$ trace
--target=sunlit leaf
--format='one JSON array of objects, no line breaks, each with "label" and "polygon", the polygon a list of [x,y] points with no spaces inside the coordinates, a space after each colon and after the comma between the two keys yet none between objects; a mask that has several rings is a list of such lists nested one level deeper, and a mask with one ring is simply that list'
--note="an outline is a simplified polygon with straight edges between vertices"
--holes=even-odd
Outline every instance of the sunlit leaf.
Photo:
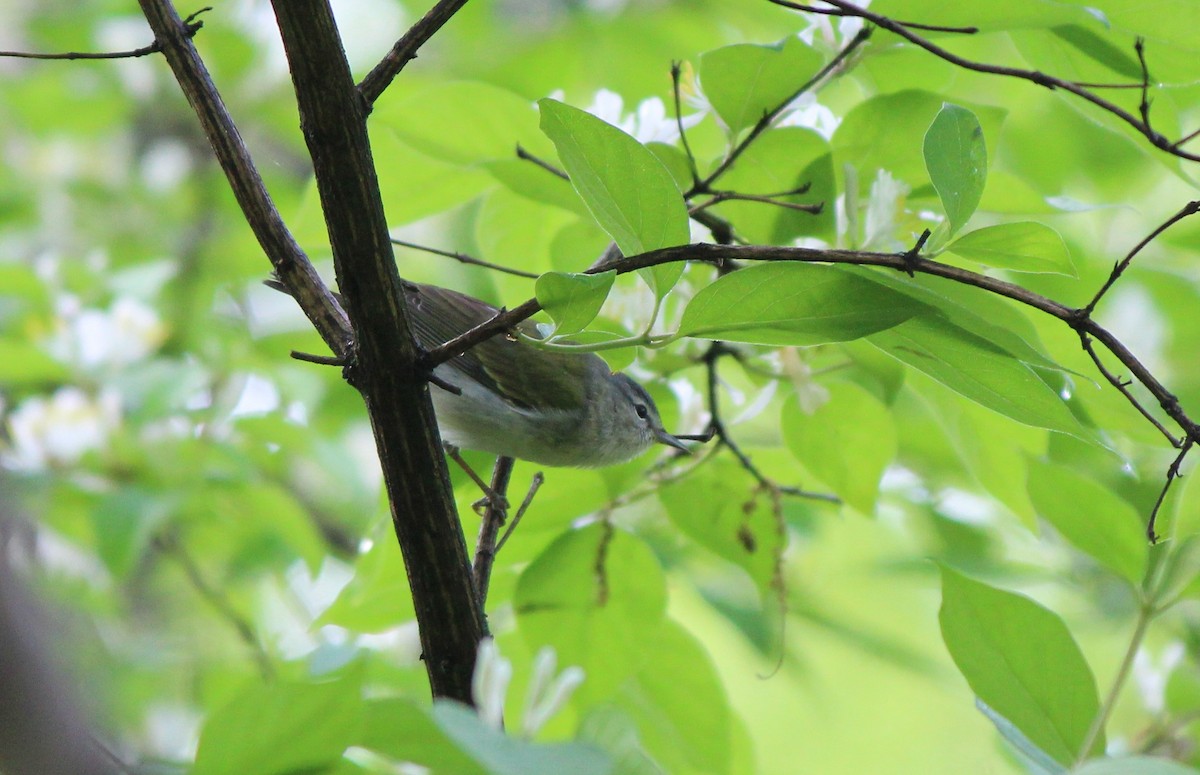
[{"label": "sunlit leaf", "polygon": [[987,153],[982,127],[974,114],[965,108],[947,103],[937,115],[925,136],[923,150],[926,165],[932,182],[941,200],[953,234],[965,225],[979,204],[987,177]]},{"label": "sunlit leaf", "polygon": [[775,45],[736,44],[706,52],[700,59],[700,74],[705,95],[733,135],[756,123],[767,113],[776,109],[797,94],[799,90],[822,66],[822,56],[794,35]]},{"label": "sunlit leaf", "polygon": [[720,278],[697,294],[686,309],[679,330],[679,335],[765,344],[808,345],[851,340],[890,328],[927,309],[910,298],[863,277],[832,267],[823,267],[794,263],[769,263],[747,268]]},{"label": "sunlit leaf", "polygon": [[[1080,649],[1061,619],[1029,598],[982,584],[944,566],[942,570],[943,599],[939,617],[944,641],[954,661],[980,700],[1020,730],[1034,745],[1062,764],[1071,764],[1080,753],[1092,722],[1100,707],[1094,676]],[[1104,734],[1097,735],[1088,753],[1104,752]]]}]

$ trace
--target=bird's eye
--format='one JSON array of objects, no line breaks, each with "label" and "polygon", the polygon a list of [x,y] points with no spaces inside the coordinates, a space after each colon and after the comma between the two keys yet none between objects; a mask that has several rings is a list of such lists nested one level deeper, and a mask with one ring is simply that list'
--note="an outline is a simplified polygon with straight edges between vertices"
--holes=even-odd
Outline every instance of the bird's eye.
[{"label": "bird's eye", "polygon": [[643,404],[635,404],[635,411],[639,418],[644,419],[648,419],[649,413],[647,406]]}]

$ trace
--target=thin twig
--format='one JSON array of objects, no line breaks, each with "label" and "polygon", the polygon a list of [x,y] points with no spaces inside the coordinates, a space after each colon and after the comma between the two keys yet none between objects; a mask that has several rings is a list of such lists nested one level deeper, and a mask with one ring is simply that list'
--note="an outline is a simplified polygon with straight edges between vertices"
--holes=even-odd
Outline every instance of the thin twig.
[{"label": "thin twig", "polygon": [[535,473],[531,480],[530,486],[525,497],[515,513],[507,528],[496,545],[495,552],[498,553],[503,547],[528,509],[540,487],[544,482],[544,475],[540,471]]},{"label": "thin twig", "polygon": [[796,487],[782,487],[764,475],[753,463],[749,457],[733,439],[722,419],[719,406],[719,378],[717,364],[720,358],[728,352],[728,348],[723,342],[715,341],[708,347],[703,359],[707,372],[707,395],[710,416],[708,428],[718,444],[727,447],[745,470],[764,488],[794,496],[835,503],[841,502],[838,497],[830,494],[810,492]]},{"label": "thin twig", "polygon": [[1200,212],[1200,199],[1188,203],[1172,216],[1158,226],[1137,244],[1121,261],[1114,265],[1113,270],[1105,282],[1092,299],[1083,309],[1086,314],[1090,315],[1105,294],[1126,270],[1136,255],[1167,229],[1185,218]]},{"label": "thin twig", "polygon": [[250,621],[239,612],[219,589],[206,580],[203,573],[175,534],[165,534],[157,537],[154,546],[177,562],[192,586],[203,599],[232,626],[239,637],[249,648],[254,657],[263,678],[270,681],[274,676],[274,667],[270,657],[255,633],[254,628]]},{"label": "thin twig", "polygon": [[683,124],[680,82],[681,70],[681,65],[679,61],[673,61],[671,68],[671,72],[676,123],[685,155],[688,161],[689,170],[694,186],[699,185],[700,177],[695,157],[690,147],[685,128]]},{"label": "thin twig", "polygon": [[[955,66],[970,71],[1025,80],[1051,90],[1059,89],[1070,93],[1094,105],[1135,129],[1155,147],[1177,157],[1200,162],[1200,155],[1182,151],[1179,145],[1152,129],[1148,122],[1096,94],[1069,81],[1037,71],[994,65],[967,59],[954,54],[912,31],[915,25],[907,25],[844,0],[823,0],[828,4],[842,10],[847,15],[861,18],[900,37]],[[796,5],[785,0],[767,0],[773,4],[789,7]]]},{"label": "thin twig", "polygon": [[690,215],[725,201],[742,201],[762,203],[815,215],[820,214],[824,208],[824,204],[820,202],[808,204],[795,203],[783,201],[777,197],[782,195],[760,195],[746,194],[730,191],[721,191],[714,193],[710,199],[694,207],[689,213]]},{"label": "thin twig", "polygon": [[[37,53],[13,51],[0,51],[0,58],[10,58],[40,60],[108,60],[138,58],[159,53],[163,50],[160,42],[157,40],[149,45],[130,50],[113,52],[81,52]],[[194,36],[203,26],[203,22],[196,21],[197,17],[204,13],[212,10],[211,6],[206,6],[191,14],[183,20],[189,38]]]},{"label": "thin twig", "polygon": [[707,192],[713,183],[728,171],[734,163],[755,139],[767,129],[786,108],[790,104],[798,97],[811,89],[840,67],[849,57],[856,50],[870,37],[871,31],[869,27],[864,27],[823,67],[810,79],[773,109],[762,116],[739,143],[735,145],[720,164],[706,177],[684,195],[686,200],[697,194]]},{"label": "thin twig", "polygon": [[1157,543],[1158,537],[1155,532],[1155,526],[1158,514],[1171,486],[1176,479],[1181,477],[1180,468],[1185,458],[1190,451],[1195,441],[1191,436],[1184,441],[1179,453],[1168,468],[1165,482],[1151,511],[1146,530],[1147,537],[1151,543]]},{"label": "thin twig", "polygon": [[475,258],[464,253],[448,251],[405,241],[395,238],[391,238],[391,242],[396,245],[450,258],[465,264],[478,266],[515,276],[532,279],[537,279],[540,275],[535,273],[517,269]]},{"label": "thin twig", "polygon": [[516,145],[516,154],[519,159],[531,162],[554,175],[564,180],[569,180],[567,173],[552,164],[529,152],[519,145]]},{"label": "thin twig", "polygon": [[1120,392],[1124,395],[1129,402],[1165,437],[1172,446],[1179,447],[1183,442],[1175,437],[1132,393],[1129,389],[1130,382],[1119,378],[1108,369],[1100,358],[1093,345],[1090,337],[1085,332],[1078,332],[1082,346],[1104,378]]},{"label": "thin twig", "polygon": [[486,609],[486,604],[492,571],[497,551],[496,543],[500,528],[504,525],[507,517],[507,502],[503,500],[506,496],[515,461],[512,457],[500,456],[496,459],[490,484],[490,491],[500,498],[489,498],[480,526],[473,565],[473,573],[480,603]]},{"label": "thin twig", "polygon": [[377,99],[409,62],[417,56],[418,49],[427,41],[466,4],[467,0],[442,0],[436,4],[396,42],[391,50],[372,70],[357,87],[362,98],[368,106],[372,106]]},{"label": "thin twig", "polygon": [[[897,23],[912,29],[919,29],[925,31],[965,34],[975,34],[979,33],[979,28],[972,26],[956,27],[904,21],[897,21]],[[774,4],[793,9],[817,14],[841,17],[852,17],[858,15],[835,9],[818,7],[791,2],[787,0],[768,0]]]}]

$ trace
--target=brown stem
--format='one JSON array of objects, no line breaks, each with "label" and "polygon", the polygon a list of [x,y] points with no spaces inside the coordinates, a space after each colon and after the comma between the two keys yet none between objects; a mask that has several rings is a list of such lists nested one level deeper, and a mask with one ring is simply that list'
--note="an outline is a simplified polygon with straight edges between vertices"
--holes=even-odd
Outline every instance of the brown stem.
[{"label": "brown stem", "polygon": [[454,507],[448,475],[427,386],[425,371],[421,368],[392,251],[366,129],[366,107],[355,87],[327,0],[273,0],[273,6],[292,75],[302,127],[312,161],[330,239],[341,295],[354,328],[355,344],[345,375],[363,396],[374,433],[395,530],[403,554],[420,633],[423,655],[433,694],[471,704],[471,682],[478,643],[483,633],[483,617],[471,575],[465,541]]},{"label": "brown stem", "polygon": [[350,325],[346,315],[284,223],[263,182],[243,141],[191,39],[193,32],[188,21],[180,18],[169,0],[139,0],[143,12],[155,36],[155,45],[159,46],[181,89],[193,109],[249,225],[282,282],[286,285],[327,345],[337,356],[344,356],[350,349]]}]

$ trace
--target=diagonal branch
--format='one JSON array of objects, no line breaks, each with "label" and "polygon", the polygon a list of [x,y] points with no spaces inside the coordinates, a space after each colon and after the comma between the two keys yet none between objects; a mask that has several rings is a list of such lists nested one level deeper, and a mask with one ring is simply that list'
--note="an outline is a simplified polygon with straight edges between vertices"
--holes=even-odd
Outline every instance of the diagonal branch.
[{"label": "diagonal branch", "polygon": [[[1076,83],[1036,71],[990,64],[967,59],[955,54],[912,31],[917,26],[912,23],[902,23],[844,0],[822,0],[847,15],[861,18],[906,40],[951,64],[970,71],[1026,80],[1051,90],[1059,89],[1070,93],[1092,104],[1120,120],[1142,135],[1155,147],[1177,157],[1193,161],[1200,161],[1200,155],[1181,150],[1182,141],[1174,142],[1150,127],[1146,100],[1142,101],[1144,119],[1139,117]],[[768,2],[785,7],[793,7],[797,5],[786,0],[768,0]]]},{"label": "diagonal branch", "polygon": [[466,4],[467,0],[441,0],[432,8],[400,38],[390,51],[363,80],[358,87],[359,92],[369,109],[405,66],[417,56],[417,50],[435,34],[456,13]]},{"label": "diagonal branch", "polygon": [[350,326],[346,315],[284,223],[263,182],[243,141],[191,39],[194,23],[180,18],[169,0],[139,0],[142,10],[155,35],[155,46],[159,47],[193,109],[250,227],[281,281],[286,285],[327,345],[338,356],[344,356],[350,349]]}]

